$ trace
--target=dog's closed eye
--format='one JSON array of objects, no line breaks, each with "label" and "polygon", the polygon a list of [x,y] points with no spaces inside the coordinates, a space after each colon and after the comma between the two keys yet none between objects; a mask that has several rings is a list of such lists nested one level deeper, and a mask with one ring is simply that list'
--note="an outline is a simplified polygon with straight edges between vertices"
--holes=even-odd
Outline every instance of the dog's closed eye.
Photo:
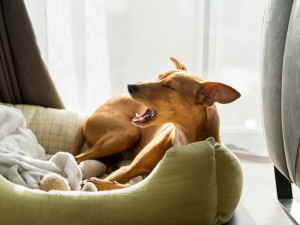
[{"label": "dog's closed eye", "polygon": [[166,84],[165,87],[166,87],[174,91],[175,91],[175,88],[171,87],[171,86]]}]

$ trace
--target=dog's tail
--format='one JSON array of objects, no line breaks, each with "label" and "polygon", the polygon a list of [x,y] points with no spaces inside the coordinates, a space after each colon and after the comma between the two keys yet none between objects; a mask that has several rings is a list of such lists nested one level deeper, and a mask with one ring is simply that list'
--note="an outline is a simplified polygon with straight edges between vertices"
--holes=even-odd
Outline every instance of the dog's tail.
[{"label": "dog's tail", "polygon": [[85,140],[83,132],[83,123],[78,130],[76,135],[74,144],[72,146],[68,152],[74,156],[78,154],[80,151],[83,145]]}]

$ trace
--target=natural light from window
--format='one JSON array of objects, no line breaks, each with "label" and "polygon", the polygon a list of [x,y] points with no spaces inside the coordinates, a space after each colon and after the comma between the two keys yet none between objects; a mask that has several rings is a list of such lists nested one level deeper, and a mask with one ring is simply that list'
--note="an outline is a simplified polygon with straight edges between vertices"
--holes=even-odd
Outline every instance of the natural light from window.
[{"label": "natural light from window", "polygon": [[174,67],[168,57],[173,56],[181,62],[191,71],[207,80],[220,81],[232,86],[243,95],[239,100],[228,105],[218,105],[221,122],[221,133],[222,141],[232,149],[251,152],[257,154],[267,154],[264,138],[261,119],[259,67],[261,34],[264,10],[265,0],[201,0],[143,0],[87,0],[25,0],[36,34],[42,54],[57,88],[65,105],[69,109],[89,114],[112,96],[127,93],[127,84],[131,82],[155,80],[159,74]]}]

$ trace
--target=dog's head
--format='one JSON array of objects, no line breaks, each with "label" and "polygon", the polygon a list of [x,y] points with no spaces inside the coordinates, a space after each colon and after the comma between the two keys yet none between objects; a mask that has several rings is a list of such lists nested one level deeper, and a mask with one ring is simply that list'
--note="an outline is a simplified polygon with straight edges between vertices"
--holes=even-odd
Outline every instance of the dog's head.
[{"label": "dog's head", "polygon": [[135,117],[132,121],[138,126],[143,127],[171,122],[175,123],[186,118],[195,116],[199,116],[199,110],[206,107],[210,107],[216,102],[224,104],[229,103],[240,97],[240,93],[228,85],[222,83],[209,81],[204,81],[199,77],[187,71],[186,67],[177,61],[174,57],[170,57],[176,66],[176,69],[167,72],[158,76],[157,80],[153,82],[139,82],[128,85],[128,90],[132,98],[141,104],[148,108],[144,113]]}]

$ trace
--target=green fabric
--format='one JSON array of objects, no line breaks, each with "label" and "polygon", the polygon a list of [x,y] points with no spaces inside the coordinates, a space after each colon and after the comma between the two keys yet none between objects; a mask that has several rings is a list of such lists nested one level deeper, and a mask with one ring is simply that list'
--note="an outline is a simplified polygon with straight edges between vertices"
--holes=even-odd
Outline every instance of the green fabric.
[{"label": "green fabric", "polygon": [[212,137],[204,141],[195,143],[185,146],[171,148],[154,170],[145,180],[127,189],[93,193],[79,192],[52,192],[48,193],[37,190],[33,190],[12,184],[0,176],[0,212],[1,224],[26,224],[30,225],[39,224],[48,225],[59,224],[78,224],[129,225],[150,224],[157,225],[162,224],[166,225],[187,224],[223,224],[230,219],[240,199],[242,188],[242,171],[238,159],[228,150],[223,146],[215,142]]},{"label": "green fabric", "polygon": [[26,120],[28,129],[31,129],[36,136],[38,141],[45,149],[47,154],[54,154],[59,151],[68,151],[71,147],[74,142],[77,131],[79,127],[83,122],[85,120],[85,116],[72,111],[59,109],[47,108],[37,106],[18,104],[15,105],[6,103],[1,103],[0,101],[0,105],[14,107],[22,111]]}]

